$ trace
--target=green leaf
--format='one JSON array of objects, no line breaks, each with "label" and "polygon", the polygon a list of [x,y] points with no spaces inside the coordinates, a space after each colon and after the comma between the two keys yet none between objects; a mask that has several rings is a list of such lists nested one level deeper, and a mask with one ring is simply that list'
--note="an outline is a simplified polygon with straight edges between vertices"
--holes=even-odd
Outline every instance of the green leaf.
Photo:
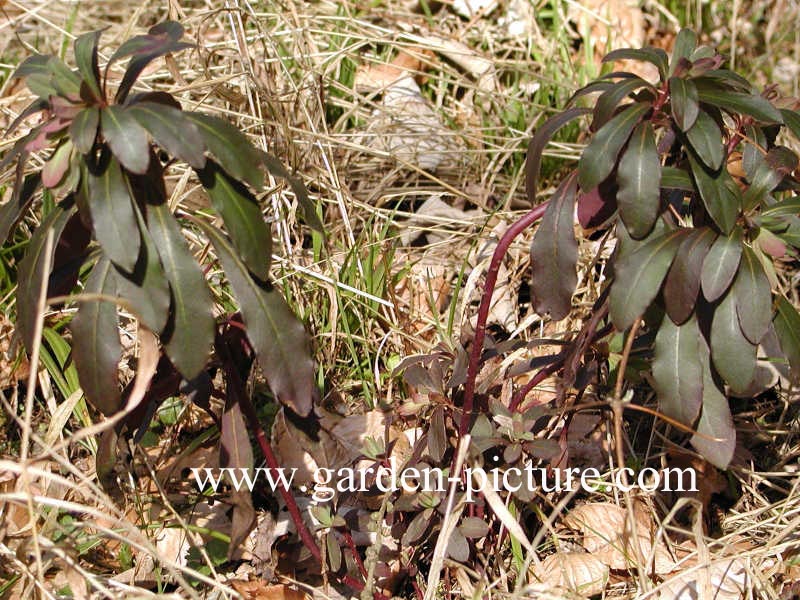
[{"label": "green leaf", "polygon": [[111,105],[101,109],[101,126],[103,134],[114,155],[125,168],[135,174],[144,174],[148,169],[150,154],[149,145],[146,131],[124,107]]},{"label": "green leaf", "polygon": [[724,158],[725,152],[722,136],[722,133],[714,119],[704,111],[699,111],[692,127],[686,131],[686,136],[692,148],[703,162],[706,167],[713,171],[717,171],[720,167]]},{"label": "green leaf", "polygon": [[619,186],[617,201],[621,217],[632,238],[639,239],[644,237],[651,231],[660,211],[660,189],[661,167],[651,123],[646,122],[638,125],[632,135],[629,143],[619,163],[617,178]]},{"label": "green leaf", "polygon": [[683,323],[692,315],[700,289],[700,283],[703,261],[716,235],[708,226],[692,230],[683,241],[677,252],[666,279],[663,293],[667,313],[672,321],[677,324]]},{"label": "green leaf", "polygon": [[674,189],[692,193],[696,190],[690,175],[686,170],[673,167],[665,166],[661,168],[661,189]]},{"label": "green leaf", "polygon": [[100,111],[98,107],[87,107],[80,111],[70,125],[69,130],[69,134],[77,150],[82,154],[88,154],[91,150],[94,144],[97,134],[98,127],[100,119]]},{"label": "green leaf", "polygon": [[78,75],[74,72],[59,58],[55,56],[50,56],[47,62],[47,66],[50,76],[50,80],[58,95],[63,97],[67,97],[73,100],[79,99],[80,95],[80,86],[82,81]]},{"label": "green leaf", "polygon": [[[75,212],[74,204],[66,209],[60,204],[55,206],[32,235],[25,254],[18,267],[18,286],[16,298],[17,308],[17,328],[28,352],[32,352],[34,341],[34,331],[38,313],[39,297],[43,286],[47,288],[49,276],[52,270],[55,250],[62,233],[69,220]],[[48,233],[52,231],[52,247],[50,253],[45,252]]]},{"label": "green leaf", "polygon": [[[73,358],[86,399],[106,416],[110,416],[119,411],[122,405],[118,379],[118,368],[121,355],[121,346],[119,338],[117,308],[113,302],[96,300],[78,301],[78,311],[70,325],[73,341]],[[115,279],[110,261],[103,256],[94,267],[84,289],[85,293],[106,295],[112,298],[116,295]]]},{"label": "green leaf", "polygon": [[145,101],[132,104],[126,110],[152,137],[158,145],[171,155],[177,157],[196,169],[202,169],[206,164],[204,140],[196,124],[186,117],[184,112],[173,107],[158,103]]},{"label": "green leaf", "polygon": [[215,162],[209,161],[205,169],[197,173],[209,196],[216,211],[221,215],[236,249],[250,272],[262,281],[266,281],[269,273],[271,256],[271,232],[264,219],[258,202],[244,186],[231,178]]},{"label": "green leaf", "polygon": [[699,106],[698,92],[694,84],[691,80],[675,77],[669,79],[669,86],[671,97],[671,109],[673,118],[680,129],[685,132],[691,128],[694,124],[700,111]]},{"label": "green leaf", "polygon": [[74,53],[79,72],[85,83],[95,100],[100,101],[103,97],[100,86],[100,74],[98,64],[98,46],[99,40],[102,30],[90,32],[77,37],[74,43]]},{"label": "green leaf", "polygon": [[746,114],[763,123],[783,123],[782,114],[765,98],[759,95],[725,90],[707,81],[695,80],[698,91],[699,100],[726,110],[731,113],[741,113]]},{"label": "green leaf", "polygon": [[168,356],[178,370],[187,380],[191,380],[201,372],[208,360],[215,333],[215,321],[213,313],[213,300],[202,271],[187,247],[180,228],[165,203],[147,205],[147,225],[160,258],[172,292],[172,319],[168,330],[169,336],[165,348]]},{"label": "green leaf", "polygon": [[664,279],[681,242],[686,234],[686,230],[679,229],[664,234],[644,244],[634,251],[621,257],[614,265],[615,276],[610,293],[610,315],[615,327],[622,332],[632,325],[634,321],[642,315],[657,295]]},{"label": "green leaf", "polygon": [[247,138],[241,131],[229,123],[213,116],[200,113],[185,113],[185,117],[197,126],[208,150],[226,172],[235,179],[246,182],[258,191],[263,190],[265,183],[264,173],[258,168],[262,161],[259,151]]},{"label": "green leaf", "polygon": [[693,30],[686,28],[682,28],[676,37],[670,63],[670,74],[674,73],[678,64],[682,58],[689,59],[697,46],[697,35]]},{"label": "green leaf", "polygon": [[95,236],[106,254],[112,261],[126,271],[131,272],[136,264],[140,246],[140,238],[128,181],[115,158],[111,157],[100,174],[89,172],[88,179],[88,195],[86,199],[92,216],[92,225]]},{"label": "green leaf", "polygon": [[780,216],[797,216],[800,212],[800,196],[795,196],[778,202],[773,205],[766,208],[761,212],[761,216],[779,217]]},{"label": "green leaf", "polygon": [[626,98],[635,91],[643,87],[653,88],[649,83],[639,77],[633,77],[617,83],[611,88],[603,93],[597,101],[594,111],[594,117],[592,128],[598,130],[613,117],[618,105]]},{"label": "green leaf", "polygon": [[800,315],[791,303],[781,295],[778,295],[776,304],[777,310],[773,321],[775,329],[781,348],[789,363],[793,378],[796,380],[800,377]]},{"label": "green leaf", "polygon": [[733,392],[742,393],[748,389],[754,378],[756,367],[756,356],[757,346],[753,344],[743,335],[737,314],[735,298],[732,293],[727,293],[715,310],[712,322],[710,339],[712,360],[715,368],[728,384]]},{"label": "green leaf", "polygon": [[116,269],[116,283],[119,296],[127,302],[137,318],[151,331],[159,335],[164,329],[168,321],[171,297],[169,283],[166,278],[157,250],[139,209],[133,204],[139,232],[142,241],[137,262],[131,273]]},{"label": "green leaf", "polygon": [[703,406],[697,426],[697,433],[690,439],[691,443],[705,459],[720,469],[726,469],[732,460],[736,444],[736,432],[727,399],[715,381],[711,369],[708,350],[705,341],[701,340],[699,356],[703,372]]},{"label": "green leaf", "polygon": [[713,177],[707,173],[702,165],[690,152],[688,157],[696,184],[704,205],[712,219],[725,235],[729,234],[734,227],[741,204],[741,192],[726,169],[721,169],[719,173]]},{"label": "green leaf", "polygon": [[668,64],[668,56],[665,51],[659,48],[645,47],[640,49],[622,48],[609,53],[602,59],[602,63],[620,60],[629,60],[649,62],[657,67],[662,80],[667,78]]},{"label": "green leaf", "polygon": [[766,333],[772,320],[771,293],[770,283],[758,258],[749,247],[744,246],[739,269],[731,291],[734,297],[739,323],[742,331],[746,338],[754,344],[758,344]]},{"label": "green leaf", "polygon": [[212,242],[240,306],[248,337],[271,388],[279,400],[301,416],[307,416],[311,411],[315,389],[314,364],[309,352],[309,340],[302,323],[296,318],[281,295],[274,287],[257,282],[250,275],[245,264],[241,261],[223,234],[217,229],[201,221],[196,221]]},{"label": "green leaf", "polygon": [[694,315],[682,325],[675,325],[669,317],[665,316],[656,335],[652,371],[655,389],[658,395],[661,411],[666,415],[686,425],[692,425],[698,416],[703,400],[703,369],[698,357],[700,349],[700,331]]},{"label": "green leaf", "polygon": [[578,176],[581,189],[585,192],[589,192],[607,178],[614,168],[620,151],[628,139],[640,119],[652,106],[648,103],[637,103],[615,116],[598,131],[583,152],[578,165]]},{"label": "green leaf", "polygon": [[742,253],[742,231],[737,228],[728,236],[719,236],[711,246],[703,261],[701,277],[701,285],[704,297],[710,302],[714,302],[724,294],[729,287],[737,271]]},{"label": "green leaf", "polygon": [[577,285],[576,267],[578,255],[578,246],[574,233],[574,213],[577,188],[575,175],[570,175],[559,187],[551,199],[534,237],[531,248],[531,260],[532,268],[531,291],[533,306],[537,313],[543,314],[549,312],[552,320],[560,320],[566,317],[571,308],[571,299]]},{"label": "green leaf", "polygon": [[786,176],[791,174],[796,168],[798,164],[798,157],[789,149],[783,146],[777,146],[770,149],[765,157],[757,162],[748,188],[745,192],[743,198],[743,207],[745,211],[751,210],[763,202],[766,196],[776,188]]}]

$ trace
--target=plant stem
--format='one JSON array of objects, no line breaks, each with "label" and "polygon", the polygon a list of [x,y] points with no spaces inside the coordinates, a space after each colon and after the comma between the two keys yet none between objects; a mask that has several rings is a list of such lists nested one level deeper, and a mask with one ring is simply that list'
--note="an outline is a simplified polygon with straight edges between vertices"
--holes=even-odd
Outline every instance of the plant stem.
[{"label": "plant stem", "polygon": [[473,410],[475,386],[485,335],[488,316],[500,266],[513,240],[521,233],[542,217],[549,203],[546,201],[536,207],[512,225],[500,239],[494,252],[487,273],[478,313],[475,334],[469,360],[462,407],[462,414],[459,429],[459,437],[463,437],[468,431],[473,415]]}]

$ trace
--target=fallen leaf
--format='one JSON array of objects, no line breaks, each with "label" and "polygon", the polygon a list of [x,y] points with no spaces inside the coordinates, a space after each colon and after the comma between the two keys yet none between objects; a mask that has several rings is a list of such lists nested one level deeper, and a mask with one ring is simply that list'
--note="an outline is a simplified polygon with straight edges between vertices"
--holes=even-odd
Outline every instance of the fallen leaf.
[{"label": "fallen leaf", "polygon": [[596,557],[588,553],[560,552],[548,556],[534,568],[534,576],[548,587],[559,588],[577,593],[586,598],[603,592],[609,577],[609,567]]}]

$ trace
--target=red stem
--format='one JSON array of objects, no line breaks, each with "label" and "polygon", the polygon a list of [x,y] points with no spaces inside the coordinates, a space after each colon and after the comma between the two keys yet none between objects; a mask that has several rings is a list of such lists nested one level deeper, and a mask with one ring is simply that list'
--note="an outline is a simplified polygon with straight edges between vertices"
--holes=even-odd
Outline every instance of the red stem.
[{"label": "red stem", "polygon": [[468,433],[473,414],[473,409],[475,386],[486,330],[486,325],[500,265],[514,239],[521,233],[542,217],[548,205],[547,201],[536,207],[512,225],[501,238],[493,254],[486,276],[485,284],[478,313],[475,334],[469,360],[462,407],[462,415],[459,428],[459,438]]},{"label": "red stem", "polygon": [[360,571],[362,575],[365,579],[368,577],[368,573],[354,543],[351,533],[348,531],[344,531],[342,534],[344,538],[346,543],[349,548]]},{"label": "red stem", "polygon": [[512,413],[517,411],[527,395],[532,389],[558,370],[563,365],[564,359],[560,359],[555,362],[542,368],[529,382],[514,395],[509,405],[509,409]]}]

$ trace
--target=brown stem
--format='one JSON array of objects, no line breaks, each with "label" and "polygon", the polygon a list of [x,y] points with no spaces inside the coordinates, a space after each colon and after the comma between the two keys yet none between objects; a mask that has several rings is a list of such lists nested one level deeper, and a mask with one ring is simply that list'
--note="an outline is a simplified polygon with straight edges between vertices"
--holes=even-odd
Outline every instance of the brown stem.
[{"label": "brown stem", "polygon": [[488,316],[500,266],[513,240],[521,233],[542,217],[549,203],[545,202],[536,207],[512,225],[503,235],[495,248],[486,277],[485,283],[478,312],[475,334],[470,355],[464,391],[464,397],[462,407],[462,415],[459,428],[459,438],[467,434],[473,415],[473,410],[475,386],[485,335]]}]

